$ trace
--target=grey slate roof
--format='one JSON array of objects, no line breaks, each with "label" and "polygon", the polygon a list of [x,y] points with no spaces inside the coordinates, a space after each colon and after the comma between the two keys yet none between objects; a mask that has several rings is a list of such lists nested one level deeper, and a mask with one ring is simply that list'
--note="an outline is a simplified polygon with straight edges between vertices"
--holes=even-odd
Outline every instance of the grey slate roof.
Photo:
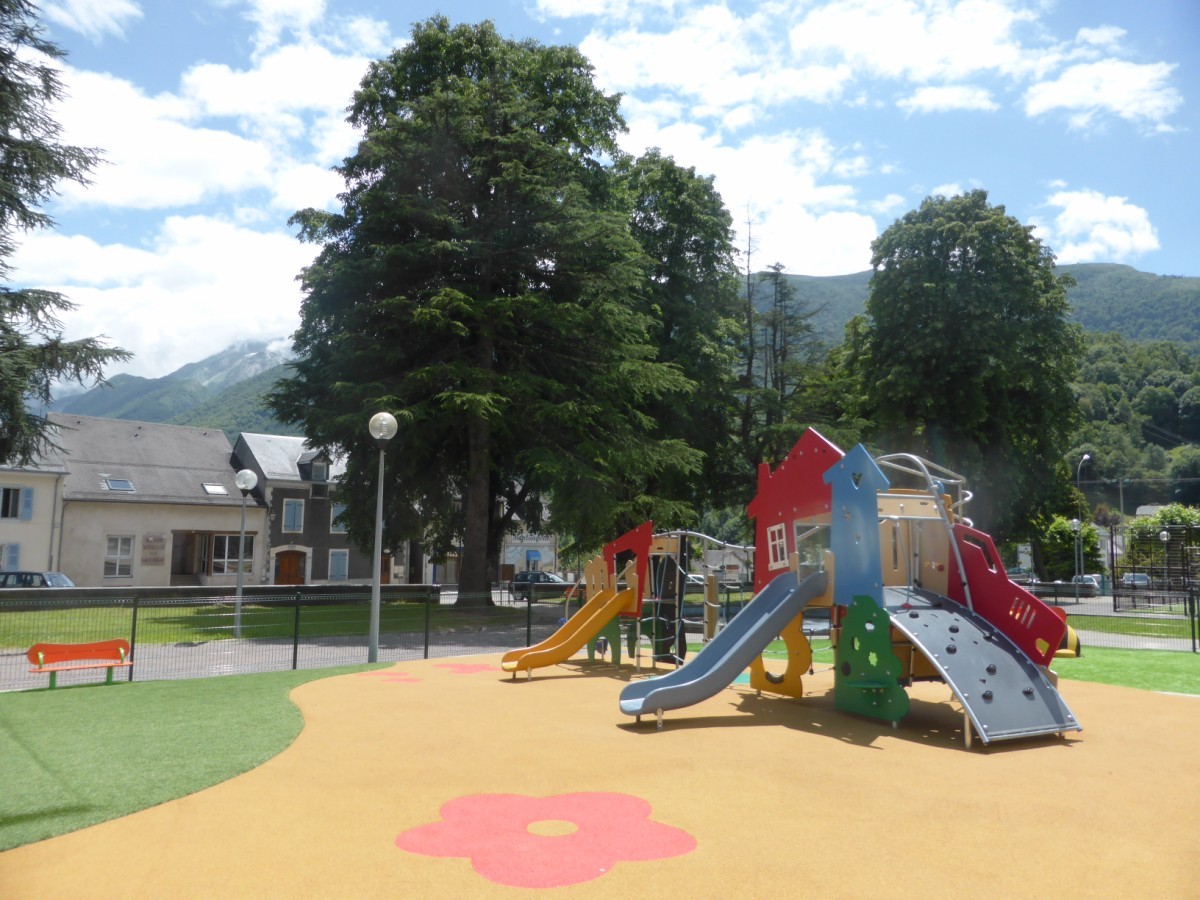
[{"label": "grey slate roof", "polygon": [[[246,445],[267,480],[279,482],[302,482],[298,464],[310,462],[319,455],[317,451],[310,450],[304,438],[250,433],[241,433],[239,442]],[[335,457],[330,463],[328,480],[332,482],[338,480],[345,470],[344,460]]]},{"label": "grey slate roof", "polygon": [[[56,440],[63,449],[61,458],[68,471],[64,484],[64,500],[102,500],[107,502],[164,503],[217,506],[238,506],[243,498],[234,481],[230,443],[220,429],[168,425],[55,413],[46,416],[56,430]],[[111,491],[105,483],[108,478],[129,480],[134,486],[134,492]],[[223,485],[226,494],[209,494],[204,488],[204,483]]]}]

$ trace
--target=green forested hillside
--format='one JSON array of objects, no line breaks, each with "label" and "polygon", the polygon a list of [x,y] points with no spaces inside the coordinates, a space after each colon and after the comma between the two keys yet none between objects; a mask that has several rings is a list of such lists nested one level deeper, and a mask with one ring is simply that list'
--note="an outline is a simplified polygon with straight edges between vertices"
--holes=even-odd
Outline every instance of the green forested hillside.
[{"label": "green forested hillside", "polygon": [[233,444],[239,432],[301,436],[297,429],[280,424],[266,409],[263,397],[286,372],[287,366],[280,366],[242,381],[221,392],[209,400],[169,419],[170,424],[222,428]]},{"label": "green forested hillside", "polygon": [[120,374],[112,377],[106,386],[95,388],[83,394],[73,395],[62,402],[51,405],[53,410],[80,415],[131,420],[156,423],[165,421],[179,411],[209,400],[213,393],[196,381],[174,381],[166,379],[149,379],[131,375]]},{"label": "green forested hillside", "polygon": [[1200,278],[1192,277],[1153,275],[1124,265],[1088,264],[1059,267],[1060,271],[1071,274],[1078,284],[1067,292],[1075,311],[1075,320],[1088,331],[1117,333],[1130,340],[1148,340],[1184,343],[1200,341]]},{"label": "green forested hillside", "polygon": [[[1200,342],[1200,277],[1162,276],[1139,271],[1129,266],[1106,264],[1081,264],[1058,267],[1059,273],[1070,274],[1078,282],[1068,290],[1068,298],[1074,309],[1073,319],[1087,331],[1117,333],[1129,340],[1147,341]],[[864,310],[872,272],[865,271],[851,275],[827,277],[786,275],[796,292],[796,297],[814,312],[812,323],[821,338],[828,344],[841,343],[846,322]]]}]

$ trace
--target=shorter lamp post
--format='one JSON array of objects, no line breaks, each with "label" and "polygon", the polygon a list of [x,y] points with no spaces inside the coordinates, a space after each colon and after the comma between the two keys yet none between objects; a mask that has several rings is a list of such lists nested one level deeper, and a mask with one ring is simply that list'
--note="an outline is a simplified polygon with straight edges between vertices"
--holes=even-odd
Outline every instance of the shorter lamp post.
[{"label": "shorter lamp post", "polygon": [[246,506],[248,494],[253,490],[257,483],[257,476],[251,469],[241,469],[235,476],[235,483],[242,495],[241,510],[241,524],[238,549],[238,557],[236,579],[235,622],[234,635],[236,639],[241,637],[242,602],[243,596],[243,565],[246,522]]},{"label": "shorter lamp post", "polygon": [[1081,566],[1082,546],[1081,542],[1082,526],[1082,522],[1078,519],[1071,519],[1070,526],[1074,536],[1074,558],[1075,576],[1074,580],[1075,590],[1075,598],[1077,604],[1080,599]]},{"label": "shorter lamp post", "polygon": [[376,515],[375,520],[374,553],[369,632],[368,663],[378,662],[379,628],[380,624],[382,547],[384,466],[386,446],[398,431],[397,421],[391,413],[381,412],[374,415],[369,421],[369,432],[379,448]]},{"label": "shorter lamp post", "polygon": [[1158,535],[1163,547],[1163,602],[1167,602],[1167,594],[1170,590],[1169,569],[1169,556],[1168,552],[1171,535],[1168,529],[1164,528]]}]

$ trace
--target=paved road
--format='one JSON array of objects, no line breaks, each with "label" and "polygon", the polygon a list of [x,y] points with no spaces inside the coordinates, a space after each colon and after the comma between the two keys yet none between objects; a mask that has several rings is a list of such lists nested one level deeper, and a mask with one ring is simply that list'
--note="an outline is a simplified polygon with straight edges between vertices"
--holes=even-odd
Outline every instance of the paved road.
[{"label": "paved road", "polygon": [[[342,666],[367,663],[368,648],[365,636],[333,636],[303,639],[295,648],[291,640],[231,638],[191,643],[139,644],[133,650],[134,667],[115,671],[115,678],[141,681],[196,678],[221,675]],[[435,632],[430,635],[429,658],[437,658],[502,652],[526,645],[527,633],[524,621],[507,626],[466,627]],[[30,673],[24,648],[0,648],[0,691],[25,690],[48,686],[48,676]],[[424,633],[384,633],[379,636],[379,660],[384,663],[425,658]],[[553,604],[534,604],[533,643],[551,634],[562,614],[561,607]],[[103,681],[103,670],[59,673],[59,686]]]}]

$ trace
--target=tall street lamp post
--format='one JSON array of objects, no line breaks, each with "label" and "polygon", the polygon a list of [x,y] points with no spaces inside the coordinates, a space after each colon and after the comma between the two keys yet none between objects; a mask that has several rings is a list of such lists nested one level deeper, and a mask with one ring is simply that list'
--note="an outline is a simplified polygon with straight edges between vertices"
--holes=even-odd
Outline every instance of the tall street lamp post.
[{"label": "tall street lamp post", "polygon": [[[1076,604],[1080,598],[1080,587],[1082,579],[1083,565],[1082,520],[1076,530],[1076,573],[1075,584]],[[1084,453],[1077,466],[1077,472],[1076,483],[1077,491],[1081,493],[1081,470],[1084,463],[1091,459],[1090,453]]]},{"label": "tall street lamp post", "polygon": [[386,446],[398,431],[397,421],[393,415],[387,412],[381,412],[374,415],[369,421],[369,432],[379,448],[379,453],[374,544],[374,554],[369,634],[368,663],[378,662],[379,627],[380,623],[382,550],[384,466]]},{"label": "tall street lamp post", "polygon": [[257,476],[252,470],[242,469],[235,474],[235,484],[242,494],[241,511],[241,523],[238,550],[238,556],[236,580],[235,620],[234,635],[236,639],[241,637],[242,602],[243,598],[243,568],[246,522],[246,507],[248,494],[253,490],[257,483]]}]

